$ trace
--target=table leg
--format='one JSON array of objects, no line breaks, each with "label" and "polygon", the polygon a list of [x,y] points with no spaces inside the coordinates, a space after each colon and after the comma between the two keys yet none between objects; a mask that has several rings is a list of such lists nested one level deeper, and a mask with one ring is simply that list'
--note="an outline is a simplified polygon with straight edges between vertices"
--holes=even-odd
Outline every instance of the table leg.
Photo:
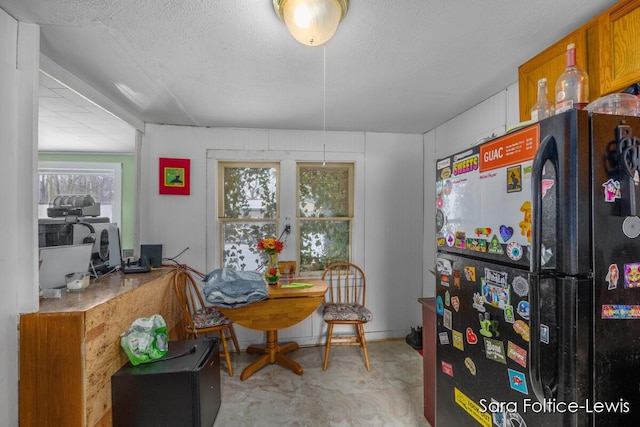
[{"label": "table leg", "polygon": [[281,345],[278,344],[278,337],[277,330],[267,331],[267,341],[266,346],[250,345],[246,351],[250,354],[261,354],[261,356],[244,369],[240,377],[241,381],[248,378],[260,369],[269,364],[277,363],[282,366],[294,372],[299,375],[302,375],[303,371],[302,367],[292,359],[284,354],[285,353],[299,349],[299,345],[294,342],[288,343]]}]

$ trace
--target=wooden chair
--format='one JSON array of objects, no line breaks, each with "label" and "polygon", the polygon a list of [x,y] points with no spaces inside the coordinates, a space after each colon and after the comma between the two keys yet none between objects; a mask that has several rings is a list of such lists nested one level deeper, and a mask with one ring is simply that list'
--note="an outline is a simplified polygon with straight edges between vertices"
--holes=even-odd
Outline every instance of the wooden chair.
[{"label": "wooden chair", "polygon": [[231,320],[214,307],[205,306],[203,298],[192,276],[186,270],[178,270],[175,275],[174,280],[174,290],[181,307],[184,319],[186,338],[190,340],[190,337],[197,338],[199,333],[206,334],[218,331],[223,349],[223,354],[226,361],[229,375],[233,377],[233,369],[227,342],[229,338],[233,341],[236,352],[240,355],[240,349]]},{"label": "wooden chair", "polygon": [[[327,283],[328,287],[323,310],[324,321],[328,324],[328,328],[325,352],[323,370],[327,369],[331,345],[358,345],[362,348],[366,369],[370,372],[370,366],[363,325],[372,320],[372,312],[365,307],[366,278],[363,271],[356,264],[340,262],[332,264],[326,268],[321,278]],[[355,328],[355,335],[333,335],[334,326],[342,324],[352,324]]]}]

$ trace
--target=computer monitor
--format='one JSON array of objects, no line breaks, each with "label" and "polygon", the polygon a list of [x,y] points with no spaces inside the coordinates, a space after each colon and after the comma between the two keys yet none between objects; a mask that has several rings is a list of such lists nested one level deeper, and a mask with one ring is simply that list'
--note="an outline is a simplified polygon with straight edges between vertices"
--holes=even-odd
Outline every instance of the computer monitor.
[{"label": "computer monitor", "polygon": [[63,288],[66,286],[65,277],[66,274],[78,272],[88,272],[92,253],[93,244],[82,244],[78,245],[68,245],[39,248],[41,262],[39,270],[39,283],[41,289]]},{"label": "computer monitor", "polygon": [[[83,243],[88,238],[94,239],[92,251],[92,259],[95,267],[106,265],[107,267],[112,268],[121,265],[121,250],[119,230],[116,223],[91,223],[89,228],[86,224],[74,224],[73,239],[75,244]],[[93,228],[93,233],[90,232]]]}]

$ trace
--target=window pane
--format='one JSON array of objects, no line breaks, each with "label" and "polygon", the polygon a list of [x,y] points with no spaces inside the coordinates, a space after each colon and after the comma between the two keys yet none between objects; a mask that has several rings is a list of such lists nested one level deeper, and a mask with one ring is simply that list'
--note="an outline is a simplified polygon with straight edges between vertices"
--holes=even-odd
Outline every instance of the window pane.
[{"label": "window pane", "polygon": [[277,214],[276,191],[276,167],[236,167],[224,166],[224,183],[223,218],[275,218]]},{"label": "window pane", "polygon": [[344,220],[328,220],[323,221],[305,220],[300,223],[300,272],[321,271],[334,262],[345,261],[349,261],[350,233],[350,221]]},{"label": "window pane", "polygon": [[299,217],[304,218],[339,217],[350,217],[350,196],[349,192],[350,186],[350,168],[347,166],[334,166],[330,167],[312,166],[301,166],[299,177],[300,182],[299,193]]},{"label": "window pane", "polygon": [[62,169],[57,171],[53,170],[41,170],[38,175],[38,218],[47,218],[47,208],[52,197],[59,195],[91,195],[93,199],[101,204],[101,216],[113,218],[112,210],[115,194],[115,181],[116,179],[114,170],[97,170],[93,171],[87,170],[70,171]]},{"label": "window pane", "polygon": [[223,225],[223,266],[233,268],[237,270],[257,270],[265,260],[264,257],[257,248],[258,243],[261,239],[266,237],[275,236],[276,232],[276,226],[274,222],[225,222]]}]

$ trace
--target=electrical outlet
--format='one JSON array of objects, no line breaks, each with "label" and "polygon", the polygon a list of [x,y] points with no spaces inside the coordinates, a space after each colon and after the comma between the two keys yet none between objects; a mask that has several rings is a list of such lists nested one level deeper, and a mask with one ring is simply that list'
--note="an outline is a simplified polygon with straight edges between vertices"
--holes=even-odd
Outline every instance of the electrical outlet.
[{"label": "electrical outlet", "polygon": [[290,224],[286,224],[285,227],[285,233],[290,234],[291,230],[291,228]]}]

